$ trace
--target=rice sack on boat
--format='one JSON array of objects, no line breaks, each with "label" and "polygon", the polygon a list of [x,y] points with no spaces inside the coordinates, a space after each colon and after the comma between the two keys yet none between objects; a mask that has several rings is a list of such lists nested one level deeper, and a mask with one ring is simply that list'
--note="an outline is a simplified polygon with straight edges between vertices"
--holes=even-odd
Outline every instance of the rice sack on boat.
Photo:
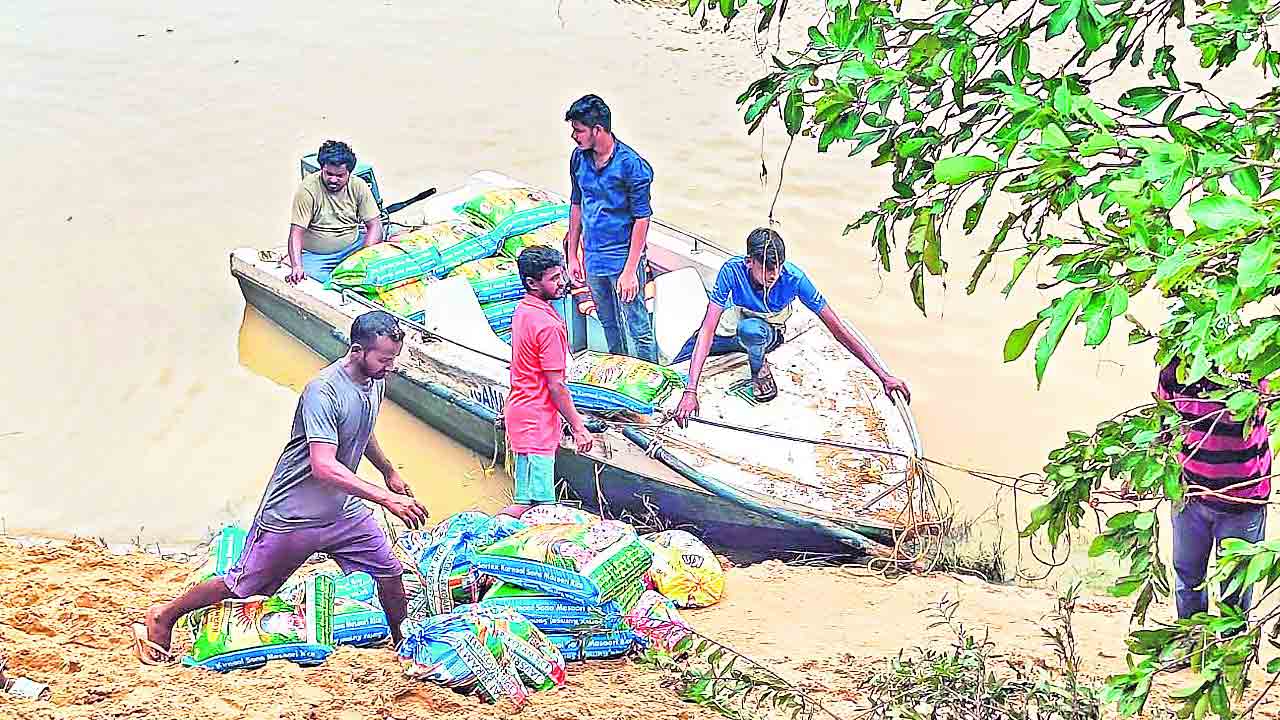
[{"label": "rice sack on boat", "polygon": [[513,259],[518,258],[520,252],[527,247],[538,246],[550,247],[564,252],[564,239],[568,230],[567,222],[560,221],[540,227],[529,232],[507,238],[504,242],[501,251],[503,255]]},{"label": "rice sack on boat", "polygon": [[465,220],[450,220],[430,224],[406,233],[396,235],[381,243],[358,251],[342,261],[330,276],[330,286],[351,288],[368,293],[378,289],[389,289],[413,280],[439,278],[449,270],[441,253],[443,248],[451,248],[484,234],[485,230]]},{"label": "rice sack on boat", "polygon": [[631,357],[588,351],[575,356],[567,371],[567,379],[574,402],[581,409],[599,412],[625,410],[649,415],[676,390],[684,389],[684,377],[670,368]]},{"label": "rice sack on boat", "polygon": [[472,261],[462,265],[451,272],[449,276],[461,276],[467,279],[481,304],[511,300],[519,300],[524,294],[524,288],[519,276],[516,261],[506,257],[491,257]]}]

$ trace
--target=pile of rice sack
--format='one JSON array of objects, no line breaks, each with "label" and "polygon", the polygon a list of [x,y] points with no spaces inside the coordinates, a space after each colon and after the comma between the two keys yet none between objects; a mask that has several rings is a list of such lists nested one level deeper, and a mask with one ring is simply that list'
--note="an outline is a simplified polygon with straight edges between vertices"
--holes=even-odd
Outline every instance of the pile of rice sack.
[{"label": "pile of rice sack", "polygon": [[[475,293],[492,331],[509,344],[511,320],[524,291],[515,260],[521,250],[534,245],[562,248],[567,228],[568,206],[539,188],[493,188],[454,207],[457,218],[432,223],[393,237],[373,247],[360,250],[343,261],[331,274],[330,287],[353,289],[397,315],[424,323],[428,283],[447,276],[465,277]],[[684,385],[683,376],[662,366],[634,359],[587,351],[577,356],[571,366],[570,390],[579,409],[598,412],[628,411],[647,415]],[[576,301],[583,312],[595,312],[587,289],[574,288]],[[652,293],[652,282],[645,291]]]},{"label": "pile of rice sack", "polygon": [[673,599],[662,594],[665,587],[685,607],[700,607],[718,601],[724,590],[723,572],[711,551],[687,533],[659,533],[641,538],[630,524],[600,518],[570,506],[546,505],[531,509],[519,520],[467,512],[452,516],[429,531],[402,533],[397,546],[417,576],[399,653],[407,675],[474,692],[491,701],[504,697],[520,705],[529,692],[563,684],[565,661],[617,657],[645,647],[669,651],[690,632]]}]

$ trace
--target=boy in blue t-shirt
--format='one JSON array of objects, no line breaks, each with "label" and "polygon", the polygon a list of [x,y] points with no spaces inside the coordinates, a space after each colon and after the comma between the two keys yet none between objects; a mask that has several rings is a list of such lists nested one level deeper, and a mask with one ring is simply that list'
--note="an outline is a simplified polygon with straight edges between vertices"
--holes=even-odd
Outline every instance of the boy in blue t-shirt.
[{"label": "boy in blue t-shirt", "polygon": [[692,357],[688,385],[676,411],[676,420],[683,427],[698,409],[697,386],[707,356],[743,352],[748,355],[754,397],[762,403],[774,399],[778,391],[765,355],[780,346],[784,339],[784,326],[797,299],[820,318],[836,339],[878,376],[888,395],[899,391],[909,400],[909,390],[903,381],[891,375],[872,356],[838,316],[802,270],[785,259],[785,246],[780,234],[770,229],[757,227],[747,237],[747,255],[729,259],[719,271],[714,288],[708,294],[708,306],[702,325],[672,362],[681,362]]}]

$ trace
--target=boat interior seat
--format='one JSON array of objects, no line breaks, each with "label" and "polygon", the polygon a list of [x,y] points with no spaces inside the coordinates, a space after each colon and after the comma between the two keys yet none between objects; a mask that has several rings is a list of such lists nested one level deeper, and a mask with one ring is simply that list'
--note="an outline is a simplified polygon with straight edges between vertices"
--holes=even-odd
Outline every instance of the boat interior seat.
[{"label": "boat interior seat", "polygon": [[685,267],[658,275],[654,280],[653,328],[660,361],[668,365],[702,324],[707,305],[707,293],[701,276],[696,267]]},{"label": "boat interior seat", "polygon": [[427,330],[477,350],[510,360],[512,349],[493,332],[469,282],[464,276],[444,278],[428,284],[425,290],[425,319],[423,323]]}]

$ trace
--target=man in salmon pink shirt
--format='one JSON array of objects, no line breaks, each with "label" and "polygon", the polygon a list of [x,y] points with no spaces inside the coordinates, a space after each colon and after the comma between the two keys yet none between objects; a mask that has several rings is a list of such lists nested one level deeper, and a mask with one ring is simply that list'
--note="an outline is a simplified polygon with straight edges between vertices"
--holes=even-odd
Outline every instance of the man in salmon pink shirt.
[{"label": "man in salmon pink shirt", "polygon": [[502,512],[517,517],[534,504],[555,502],[554,463],[561,436],[561,415],[569,424],[578,452],[585,453],[591,449],[593,440],[573,402],[565,379],[569,350],[565,323],[549,302],[564,296],[568,286],[561,253],[551,247],[533,246],[522,251],[517,259],[518,271],[526,292],[514,313],[511,326],[512,358],[510,368],[510,391],[504,413],[508,445],[515,457],[513,504]]}]

